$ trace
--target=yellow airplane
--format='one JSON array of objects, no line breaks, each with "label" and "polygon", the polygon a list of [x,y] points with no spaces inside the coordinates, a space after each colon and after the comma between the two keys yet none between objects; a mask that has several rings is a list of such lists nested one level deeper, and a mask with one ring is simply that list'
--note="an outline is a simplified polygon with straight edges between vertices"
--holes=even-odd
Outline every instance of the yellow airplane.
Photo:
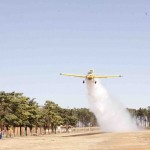
[{"label": "yellow airplane", "polygon": [[[92,68],[88,73],[87,75],[82,75],[72,74],[68,74],[60,73],[60,75],[69,76],[77,77],[84,78],[89,80],[93,80],[95,83],[96,85],[96,81],[93,79],[98,78],[110,78],[123,77],[120,75],[116,75],[108,76],[104,76],[94,75],[94,71]],[[84,83],[85,83],[84,79],[83,82]]]}]

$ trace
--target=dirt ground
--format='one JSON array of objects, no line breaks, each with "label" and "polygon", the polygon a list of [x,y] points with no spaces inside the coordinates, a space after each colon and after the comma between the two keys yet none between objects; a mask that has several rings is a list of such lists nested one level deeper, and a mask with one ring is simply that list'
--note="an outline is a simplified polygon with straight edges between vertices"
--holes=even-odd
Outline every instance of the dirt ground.
[{"label": "dirt ground", "polygon": [[0,150],[150,150],[150,130],[146,130],[144,131],[137,132],[123,133],[109,133],[90,131],[92,132],[72,133],[64,133],[53,135],[31,136],[27,137],[23,137],[7,138],[0,140]]}]

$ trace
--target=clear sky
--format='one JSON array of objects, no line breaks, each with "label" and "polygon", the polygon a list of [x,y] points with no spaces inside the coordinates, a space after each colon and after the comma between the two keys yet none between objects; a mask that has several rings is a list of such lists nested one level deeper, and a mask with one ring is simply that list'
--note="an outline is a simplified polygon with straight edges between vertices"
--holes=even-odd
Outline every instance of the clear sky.
[{"label": "clear sky", "polygon": [[126,107],[135,108],[150,106],[150,0],[144,0],[72,0],[1,0],[0,3],[0,91],[12,92],[10,91],[22,92],[31,98],[35,98],[40,105],[43,105],[46,100],[51,100],[63,107],[88,107],[87,94],[85,86],[80,78],[64,77],[59,75],[60,72],[71,73],[86,74],[90,68],[94,68],[96,74],[105,75],[112,75],[121,74],[125,77],[117,79],[103,79],[102,83],[111,95],[123,103]]}]

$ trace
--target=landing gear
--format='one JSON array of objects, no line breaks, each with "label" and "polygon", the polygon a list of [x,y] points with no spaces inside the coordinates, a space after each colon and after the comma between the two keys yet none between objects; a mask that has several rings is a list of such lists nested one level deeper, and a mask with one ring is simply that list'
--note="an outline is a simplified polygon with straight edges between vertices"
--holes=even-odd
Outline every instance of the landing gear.
[{"label": "landing gear", "polygon": [[85,83],[84,79],[83,81],[83,85]]},{"label": "landing gear", "polygon": [[98,81],[95,81],[95,85],[97,82]]}]

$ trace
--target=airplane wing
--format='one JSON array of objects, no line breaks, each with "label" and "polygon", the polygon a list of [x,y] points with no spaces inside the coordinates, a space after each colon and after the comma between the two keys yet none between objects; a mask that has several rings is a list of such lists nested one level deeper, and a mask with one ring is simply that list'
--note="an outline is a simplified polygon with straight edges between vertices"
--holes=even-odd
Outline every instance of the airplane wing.
[{"label": "airplane wing", "polygon": [[78,77],[83,78],[87,77],[86,76],[74,74],[66,74],[60,73],[60,75],[69,76]]},{"label": "airplane wing", "polygon": [[114,75],[110,76],[94,76],[94,78],[111,78],[122,77],[121,75]]}]

